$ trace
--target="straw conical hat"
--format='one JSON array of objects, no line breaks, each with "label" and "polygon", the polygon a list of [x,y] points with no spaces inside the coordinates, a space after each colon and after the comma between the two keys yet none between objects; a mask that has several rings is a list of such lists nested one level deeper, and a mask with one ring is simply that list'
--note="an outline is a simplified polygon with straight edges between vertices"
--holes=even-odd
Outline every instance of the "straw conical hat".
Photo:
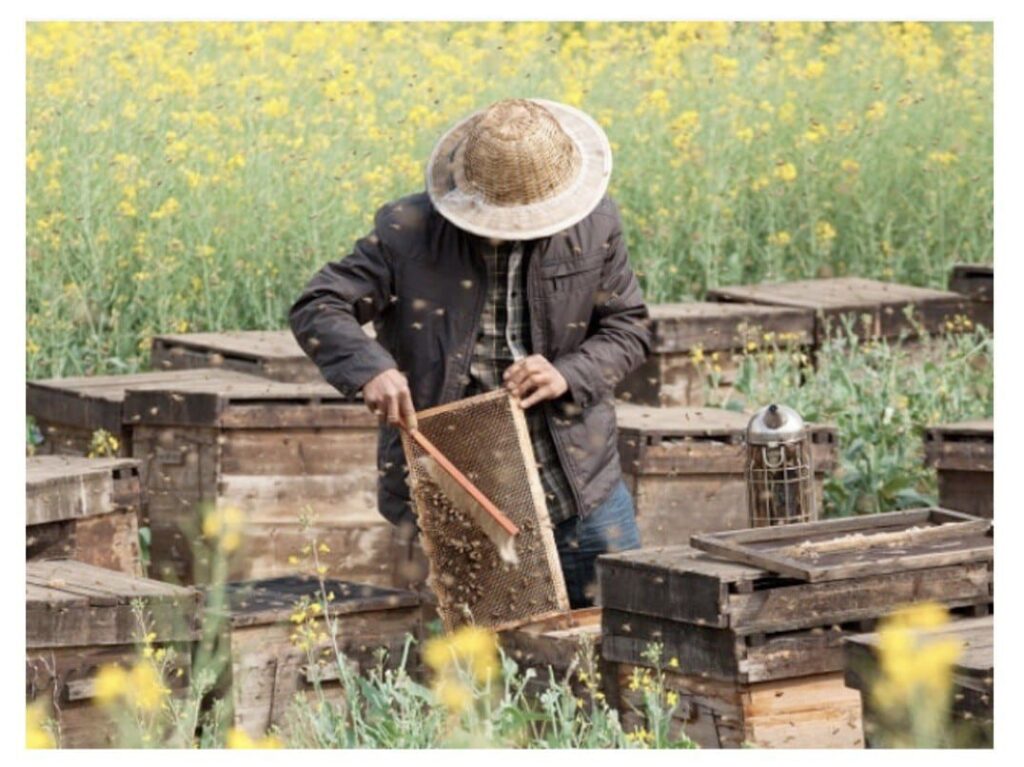
[{"label": "straw conical hat", "polygon": [[433,149],[426,170],[426,189],[437,211],[460,228],[481,236],[510,240],[523,240],[549,236],[581,220],[597,206],[607,189],[612,167],[611,146],[602,128],[588,114],[568,105],[544,99],[503,99],[464,118],[446,132]]}]

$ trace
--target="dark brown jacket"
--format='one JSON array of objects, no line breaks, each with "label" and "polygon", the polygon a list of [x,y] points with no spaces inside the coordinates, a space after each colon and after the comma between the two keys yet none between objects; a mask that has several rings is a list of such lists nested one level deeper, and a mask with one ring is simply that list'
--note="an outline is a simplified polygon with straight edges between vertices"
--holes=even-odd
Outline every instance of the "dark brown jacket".
[{"label": "dark brown jacket", "polygon": [[[384,205],[376,212],[374,231],[356,241],[353,252],[339,261],[328,263],[312,278],[290,310],[290,325],[299,343],[335,388],[352,395],[379,372],[396,367],[407,376],[417,411],[461,398],[484,301],[485,269],[473,248],[481,239],[455,226],[435,210],[427,194],[421,191]],[[608,195],[580,222],[552,236],[525,242],[532,353],[544,354],[565,377],[570,391],[558,399],[533,406],[543,407],[582,517],[604,501],[620,478],[613,391],[620,379],[643,362],[650,349],[649,314],[631,267],[617,205]],[[411,519],[404,457],[396,428],[384,426],[378,442],[379,511],[394,524]],[[378,340],[369,339],[360,326],[373,320]]]}]

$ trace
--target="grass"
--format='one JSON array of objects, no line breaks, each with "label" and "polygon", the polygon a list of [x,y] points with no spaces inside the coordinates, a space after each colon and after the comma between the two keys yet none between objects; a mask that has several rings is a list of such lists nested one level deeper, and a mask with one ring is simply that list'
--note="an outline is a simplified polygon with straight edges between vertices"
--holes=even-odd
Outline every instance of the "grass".
[{"label": "grass", "polygon": [[132,371],[145,366],[151,336],[160,332],[284,327],[286,308],[318,266],[346,254],[384,201],[422,189],[426,157],[442,131],[460,117],[501,97],[531,95],[577,104],[600,120],[614,145],[611,191],[623,210],[628,244],[650,302],[701,296],[708,287],[744,281],[852,274],[941,287],[953,261],[992,261],[992,37],[987,24],[765,23],[47,23],[27,26],[27,373],[30,377]]}]

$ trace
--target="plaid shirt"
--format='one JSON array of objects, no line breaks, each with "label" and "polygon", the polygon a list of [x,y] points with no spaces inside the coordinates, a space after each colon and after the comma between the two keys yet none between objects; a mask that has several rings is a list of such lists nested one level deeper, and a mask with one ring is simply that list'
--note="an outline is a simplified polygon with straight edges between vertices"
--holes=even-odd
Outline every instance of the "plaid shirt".
[{"label": "plaid shirt", "polygon": [[[486,298],[481,318],[481,325],[470,366],[466,396],[500,388],[503,384],[502,377],[507,367],[530,354],[528,305],[525,294],[526,289],[523,250],[520,242],[502,244],[496,248],[485,244],[477,251],[487,266]],[[551,521],[556,525],[578,513],[570,485],[558,457],[556,448],[540,403],[524,411]]]}]

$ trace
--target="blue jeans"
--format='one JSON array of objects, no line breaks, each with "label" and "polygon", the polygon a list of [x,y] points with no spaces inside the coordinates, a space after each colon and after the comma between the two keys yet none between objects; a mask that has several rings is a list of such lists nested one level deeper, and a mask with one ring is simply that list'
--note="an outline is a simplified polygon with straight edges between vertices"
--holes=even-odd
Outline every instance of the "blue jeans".
[{"label": "blue jeans", "polygon": [[571,607],[575,609],[594,605],[597,587],[596,578],[596,558],[602,554],[639,548],[641,544],[635,518],[635,507],[625,484],[621,479],[608,498],[585,519],[575,516],[554,527],[554,536],[565,580]]}]

